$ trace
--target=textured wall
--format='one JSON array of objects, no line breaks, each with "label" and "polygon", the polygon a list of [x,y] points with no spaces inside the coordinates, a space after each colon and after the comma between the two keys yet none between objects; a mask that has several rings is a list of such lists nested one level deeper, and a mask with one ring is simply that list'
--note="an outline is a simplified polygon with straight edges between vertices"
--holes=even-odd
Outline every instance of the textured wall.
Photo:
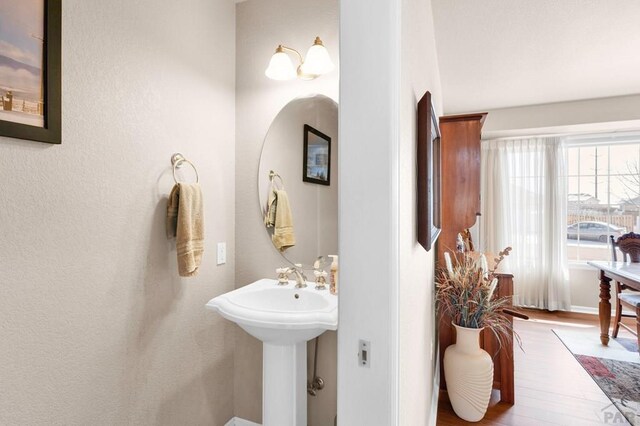
[{"label": "textured wall", "polygon": [[[274,277],[274,268],[285,265],[284,260],[273,247],[269,237],[263,226],[258,198],[258,168],[262,144],[271,123],[281,109],[295,97],[316,93],[324,94],[337,101],[338,87],[338,1],[334,0],[320,2],[313,0],[248,0],[237,5],[237,32],[236,136],[236,237],[237,247],[236,270],[236,286],[242,286],[264,277]],[[235,415],[255,422],[261,419],[262,354],[260,342],[237,328],[235,366]],[[264,71],[277,45],[284,44],[300,50],[304,55],[316,36],[322,38],[336,66],[333,72],[312,81],[272,81],[265,77]],[[328,383],[318,397],[309,399],[309,426],[330,426],[335,415],[336,393],[335,373],[336,333],[325,333],[321,338],[319,373]]]},{"label": "textured wall", "polygon": [[[232,0],[188,0],[180,2],[113,0],[64,0],[63,9],[63,145],[57,146],[0,138],[0,288],[0,425],[224,424],[233,414],[233,326],[203,307],[209,298],[234,288],[234,92],[235,6]],[[172,185],[168,158],[178,150],[197,164],[205,197],[206,251],[199,277],[192,279],[178,279],[174,247],[165,239],[164,218],[167,195]],[[228,264],[217,267],[214,254],[216,241],[228,242]]]}]

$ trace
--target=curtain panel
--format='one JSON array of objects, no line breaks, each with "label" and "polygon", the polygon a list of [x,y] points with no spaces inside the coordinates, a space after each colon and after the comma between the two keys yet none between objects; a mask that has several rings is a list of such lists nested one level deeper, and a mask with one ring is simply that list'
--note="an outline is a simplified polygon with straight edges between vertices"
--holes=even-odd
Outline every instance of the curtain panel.
[{"label": "curtain panel", "polygon": [[566,247],[567,229],[566,148],[560,138],[530,138],[520,139],[482,141],[482,187],[481,243],[485,251],[495,253],[510,245],[513,250],[506,263],[514,276],[514,303],[519,306],[533,307],[552,310],[570,310],[571,305]]}]

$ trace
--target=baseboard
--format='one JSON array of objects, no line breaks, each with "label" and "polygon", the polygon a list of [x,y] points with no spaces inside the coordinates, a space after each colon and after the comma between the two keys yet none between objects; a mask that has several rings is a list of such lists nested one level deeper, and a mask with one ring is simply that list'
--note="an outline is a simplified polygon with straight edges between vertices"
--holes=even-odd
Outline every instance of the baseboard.
[{"label": "baseboard", "polygon": [[227,426],[262,426],[257,423],[256,423],[236,417],[235,417],[231,419],[224,425]]},{"label": "baseboard", "polygon": [[[581,306],[572,305],[571,308],[571,312],[581,313],[595,315],[599,315],[599,310],[597,307],[593,307]],[[611,311],[611,315],[614,316],[616,312],[616,310],[614,304],[612,303]]]},{"label": "baseboard", "polygon": [[430,407],[429,420],[428,424],[431,426],[436,426],[437,422],[437,418],[438,406],[440,390],[440,362],[439,349],[440,345],[438,340],[436,340],[435,361],[435,366],[433,376],[432,391],[432,395]]},{"label": "baseboard", "polygon": [[[581,313],[588,314],[597,315],[600,313],[599,312],[598,308],[593,307],[581,306],[572,305],[571,308],[571,312]],[[615,310],[612,306],[612,316],[615,312]]]},{"label": "baseboard", "polygon": [[[523,307],[519,308],[526,312],[529,309],[533,312],[539,311],[548,312],[559,315],[569,315],[572,313],[593,315],[597,316],[599,315],[599,311],[598,307],[571,305],[570,309],[565,311],[563,310],[551,311],[547,311],[543,309],[535,308]],[[616,304],[612,303],[611,311],[613,316],[615,313],[615,305]]]}]

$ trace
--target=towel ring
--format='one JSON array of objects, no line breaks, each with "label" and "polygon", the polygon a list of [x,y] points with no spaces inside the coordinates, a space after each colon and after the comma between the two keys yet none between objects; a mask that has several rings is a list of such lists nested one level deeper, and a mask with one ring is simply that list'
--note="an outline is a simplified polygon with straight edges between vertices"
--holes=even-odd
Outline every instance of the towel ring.
[{"label": "towel ring", "polygon": [[171,160],[173,167],[173,173],[174,181],[179,184],[176,174],[176,170],[182,166],[182,163],[186,163],[190,165],[193,169],[195,173],[196,177],[196,183],[199,183],[199,177],[198,172],[194,164],[190,161],[186,159],[181,153],[176,153],[172,155]]},{"label": "towel ring", "polygon": [[269,174],[269,178],[272,183],[273,183],[274,179],[277,178],[279,179],[282,187],[284,187],[284,182],[282,178],[279,174],[272,170],[270,170]]}]

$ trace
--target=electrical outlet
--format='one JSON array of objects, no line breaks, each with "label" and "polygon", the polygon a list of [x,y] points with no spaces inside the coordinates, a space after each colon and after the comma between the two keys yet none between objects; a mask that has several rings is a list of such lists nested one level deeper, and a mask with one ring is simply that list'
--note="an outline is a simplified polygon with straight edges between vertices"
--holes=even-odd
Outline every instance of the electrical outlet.
[{"label": "electrical outlet", "polygon": [[360,339],[359,344],[358,359],[359,357],[359,365],[363,367],[369,368],[371,360],[371,345],[369,341],[364,340]]},{"label": "electrical outlet", "polygon": [[221,265],[226,263],[226,244],[225,242],[221,242],[217,244],[217,265]]}]

